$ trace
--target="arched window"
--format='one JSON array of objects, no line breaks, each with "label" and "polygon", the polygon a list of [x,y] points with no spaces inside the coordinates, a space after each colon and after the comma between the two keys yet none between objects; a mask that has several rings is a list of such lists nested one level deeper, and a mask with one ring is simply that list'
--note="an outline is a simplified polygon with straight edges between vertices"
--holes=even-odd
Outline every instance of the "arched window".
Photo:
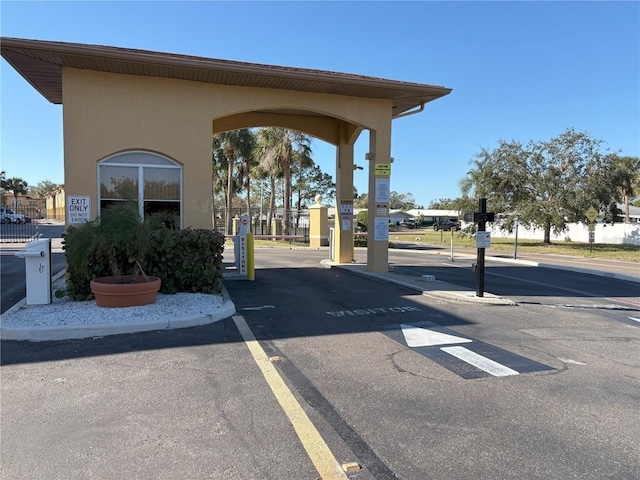
[{"label": "arched window", "polygon": [[165,213],[171,216],[175,222],[176,226],[181,226],[182,174],[182,167],[175,162],[158,154],[141,151],[131,151],[114,155],[99,162],[98,167],[99,205],[100,211],[114,201],[136,199],[140,202],[141,213]]}]

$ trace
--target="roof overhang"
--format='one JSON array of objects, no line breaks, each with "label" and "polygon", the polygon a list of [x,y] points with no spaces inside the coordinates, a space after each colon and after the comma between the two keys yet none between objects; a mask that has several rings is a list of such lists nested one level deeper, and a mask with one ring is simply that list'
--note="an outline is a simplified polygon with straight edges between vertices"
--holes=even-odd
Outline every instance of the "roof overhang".
[{"label": "roof overhang", "polygon": [[122,74],[170,78],[225,85],[281,89],[296,91],[392,100],[394,117],[402,115],[450,93],[451,89],[440,86],[414,83],[336,72],[250,63],[115,47],[1,37],[0,44],[2,57],[39,92],[53,104],[62,104],[62,71],[64,67]]}]

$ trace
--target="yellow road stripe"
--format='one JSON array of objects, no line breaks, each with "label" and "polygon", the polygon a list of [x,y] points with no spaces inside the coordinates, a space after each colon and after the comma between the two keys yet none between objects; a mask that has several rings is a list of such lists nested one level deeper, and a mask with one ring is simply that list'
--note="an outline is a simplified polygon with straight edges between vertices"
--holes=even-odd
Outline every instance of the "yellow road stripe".
[{"label": "yellow road stripe", "polygon": [[274,394],[293,426],[302,444],[322,479],[332,480],[348,478],[321,436],[270,361],[242,316],[232,316],[234,321],[254,359]]}]

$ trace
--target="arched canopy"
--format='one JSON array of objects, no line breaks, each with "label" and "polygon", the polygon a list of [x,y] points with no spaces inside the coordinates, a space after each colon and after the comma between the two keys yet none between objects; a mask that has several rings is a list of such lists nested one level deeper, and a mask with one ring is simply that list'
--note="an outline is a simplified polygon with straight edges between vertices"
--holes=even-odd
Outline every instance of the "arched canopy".
[{"label": "arched canopy", "polygon": [[[91,198],[91,216],[96,217],[99,197],[96,171],[100,160],[121,151],[153,151],[181,164],[183,226],[210,227],[212,207],[211,188],[211,135],[235,129],[262,126],[275,126],[302,131],[336,146],[336,199],[342,211],[349,212],[353,201],[353,146],[361,131],[369,129],[369,217],[375,232],[368,244],[368,268],[373,271],[387,271],[387,247],[389,173],[391,160],[391,124],[393,119],[421,111],[427,103],[451,93],[449,88],[344,73],[250,63],[105,46],[9,38],[1,38],[1,54],[48,102],[63,104],[65,181],[66,195],[80,195]],[[337,258],[340,263],[351,262],[353,250],[352,223],[347,217],[336,231]],[[131,174],[125,179],[134,180],[145,177],[143,168],[138,176]],[[153,197],[154,201],[176,201]]]}]

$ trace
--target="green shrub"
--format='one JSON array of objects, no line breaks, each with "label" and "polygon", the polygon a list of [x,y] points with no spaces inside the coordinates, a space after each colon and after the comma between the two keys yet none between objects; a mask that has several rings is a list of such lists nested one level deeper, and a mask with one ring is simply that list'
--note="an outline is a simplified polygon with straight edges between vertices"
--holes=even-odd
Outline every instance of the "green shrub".
[{"label": "green shrub", "polygon": [[367,232],[368,230],[368,210],[362,210],[357,214],[356,218],[357,224],[360,228],[362,232]]},{"label": "green shrub", "polygon": [[367,237],[362,237],[358,236],[354,238],[354,247],[367,247]]},{"label": "green shrub", "polygon": [[[211,294],[216,294],[222,291],[224,236],[218,233],[203,229],[170,230],[165,228],[154,230],[142,267],[146,274],[159,277],[162,283],[160,293],[172,294],[182,292],[197,292]],[[80,301],[94,299],[90,287],[90,281],[95,278],[112,275],[108,258],[98,250],[90,251],[85,251],[87,256],[81,259],[67,254],[67,293],[72,299]],[[63,235],[63,248],[66,253],[78,248],[83,239],[78,227],[71,226]],[[124,248],[116,249],[115,255],[125,264],[128,256]]]},{"label": "green shrub", "polygon": [[147,256],[147,274],[160,277],[162,284],[160,292],[171,294],[182,292],[197,292],[211,294],[222,292],[223,274],[224,266],[222,262],[225,238],[223,234],[202,229],[186,229],[184,230],[172,230],[164,232],[164,237]]}]

